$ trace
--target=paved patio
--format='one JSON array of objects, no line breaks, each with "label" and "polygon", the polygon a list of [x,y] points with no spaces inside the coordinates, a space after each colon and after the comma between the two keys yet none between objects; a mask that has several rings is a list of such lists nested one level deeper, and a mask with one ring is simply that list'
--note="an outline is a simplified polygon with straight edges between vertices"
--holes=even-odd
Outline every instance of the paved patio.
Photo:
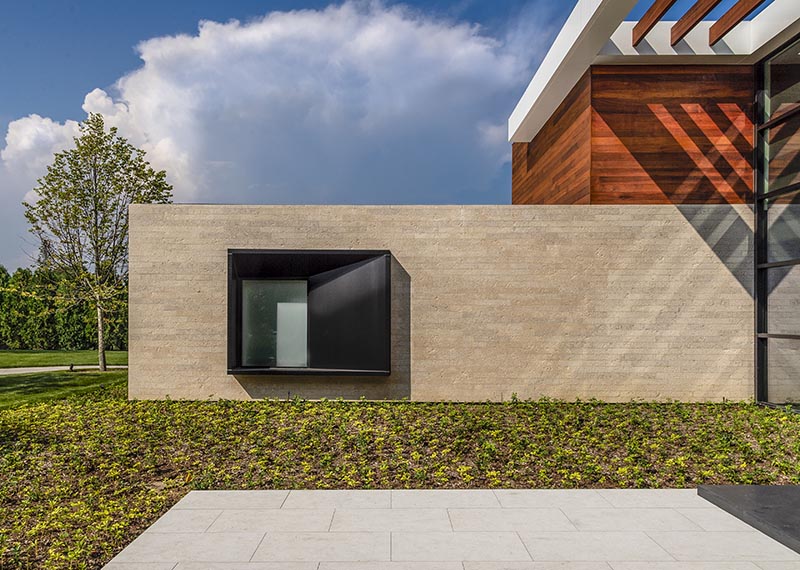
[{"label": "paved patio", "polygon": [[111,570],[613,570],[800,570],[799,555],[696,495],[695,489],[679,490],[517,490],[195,491],[188,494],[104,568]]}]

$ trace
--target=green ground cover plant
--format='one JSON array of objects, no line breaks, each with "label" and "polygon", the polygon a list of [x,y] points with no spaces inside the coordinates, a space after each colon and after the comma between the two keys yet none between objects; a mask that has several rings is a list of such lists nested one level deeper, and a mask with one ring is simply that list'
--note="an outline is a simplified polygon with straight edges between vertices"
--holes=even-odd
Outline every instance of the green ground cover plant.
[{"label": "green ground cover plant", "polygon": [[0,410],[0,568],[99,568],[191,489],[346,488],[513,488],[684,487],[707,483],[800,483],[800,416],[787,411],[764,408],[749,403],[679,404],[519,401],[497,404],[266,401],[244,402],[126,401],[123,382],[75,397]]},{"label": "green ground cover plant", "polygon": [[[0,350],[0,368],[51,366],[57,366],[73,364],[80,365],[97,366],[97,350]],[[128,351],[106,351],[108,365],[128,365]]]}]

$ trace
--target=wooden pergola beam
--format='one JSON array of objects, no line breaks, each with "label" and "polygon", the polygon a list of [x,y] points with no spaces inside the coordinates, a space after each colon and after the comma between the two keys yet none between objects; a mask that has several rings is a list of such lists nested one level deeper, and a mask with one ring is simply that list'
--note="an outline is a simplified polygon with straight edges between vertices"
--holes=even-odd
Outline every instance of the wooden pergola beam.
[{"label": "wooden pergola beam", "polygon": [[736,4],[729,9],[720,19],[711,26],[709,33],[709,45],[713,46],[757,8],[766,1],[764,0],[739,0]]},{"label": "wooden pergola beam", "polygon": [[675,46],[680,41],[706,17],[722,0],[697,0],[693,6],[671,27],[671,46]]},{"label": "wooden pergola beam", "polygon": [[637,23],[633,29],[632,45],[636,47],[652,29],[663,17],[670,8],[674,5],[677,0],[656,0]]}]

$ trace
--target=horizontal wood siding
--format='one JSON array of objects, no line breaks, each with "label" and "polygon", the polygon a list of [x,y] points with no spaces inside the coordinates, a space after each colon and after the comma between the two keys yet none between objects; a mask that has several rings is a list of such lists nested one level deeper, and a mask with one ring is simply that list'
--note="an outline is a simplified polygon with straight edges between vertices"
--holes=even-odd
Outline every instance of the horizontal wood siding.
[{"label": "horizontal wood siding", "polygon": [[752,103],[754,92],[753,68],[749,66],[596,66],[591,69],[592,134],[591,139],[591,204],[700,204],[745,203],[752,200],[753,167]]},{"label": "horizontal wood siding", "polygon": [[537,135],[531,143],[514,143],[512,147],[512,204],[589,204],[589,194],[591,154],[591,92],[590,75],[588,71],[577,84]]}]

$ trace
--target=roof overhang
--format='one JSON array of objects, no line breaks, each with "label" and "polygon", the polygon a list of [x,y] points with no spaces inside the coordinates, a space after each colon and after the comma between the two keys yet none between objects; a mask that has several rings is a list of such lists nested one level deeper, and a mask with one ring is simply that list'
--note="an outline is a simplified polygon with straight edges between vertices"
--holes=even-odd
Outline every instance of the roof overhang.
[{"label": "roof overhang", "polygon": [[624,20],[636,4],[637,0],[579,0],[554,42],[510,117],[508,125],[510,142],[530,142],[535,136],[590,66],[596,64],[683,64],[687,65],[708,64],[754,64],[800,32],[800,0],[775,0],[753,19],[741,21],[712,46],[709,39],[714,21],[700,21],[673,46],[671,32],[676,22],[658,21],[635,47],[633,30],[637,22]]}]

